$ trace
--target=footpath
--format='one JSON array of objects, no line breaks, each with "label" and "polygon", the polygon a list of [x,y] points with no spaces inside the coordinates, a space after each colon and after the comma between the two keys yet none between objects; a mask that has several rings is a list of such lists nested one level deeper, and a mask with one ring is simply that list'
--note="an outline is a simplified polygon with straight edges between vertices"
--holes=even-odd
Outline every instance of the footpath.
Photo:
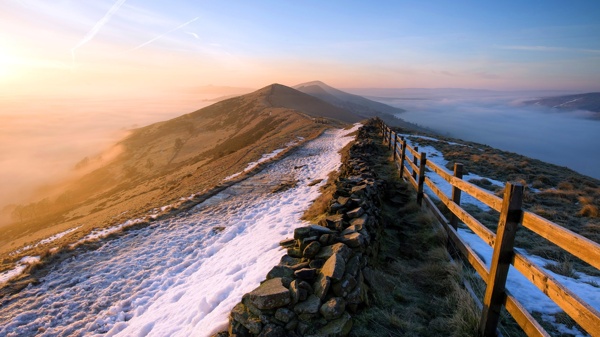
[{"label": "footpath", "polygon": [[289,336],[399,336],[471,335],[468,331],[464,333],[453,333],[465,329],[463,310],[456,310],[455,306],[469,298],[458,286],[459,268],[450,263],[445,248],[445,239],[414,203],[414,194],[405,183],[400,181],[388,160],[389,154],[381,144],[381,139],[375,122],[370,121],[359,130],[357,138],[344,157],[338,177],[331,183],[335,188],[320,221],[316,224],[296,229],[293,237],[279,243],[286,251],[278,265],[273,267],[260,286],[244,296],[231,312],[228,330],[214,335],[215,337],[236,336],[284,337]]}]

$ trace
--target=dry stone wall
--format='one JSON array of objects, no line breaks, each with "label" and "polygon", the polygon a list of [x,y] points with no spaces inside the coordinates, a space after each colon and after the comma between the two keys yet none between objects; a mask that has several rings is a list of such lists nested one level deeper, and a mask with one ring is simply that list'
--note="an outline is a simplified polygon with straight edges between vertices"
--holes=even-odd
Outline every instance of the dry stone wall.
[{"label": "dry stone wall", "polygon": [[375,125],[368,124],[360,129],[356,141],[350,149],[347,159],[343,162],[333,198],[330,202],[326,216],[319,224],[296,228],[293,237],[279,243],[288,251],[281,259],[280,263],[267,274],[266,279],[259,287],[244,296],[231,312],[228,331],[217,335],[244,337],[249,336],[272,337],[297,336],[347,336],[352,328],[352,315],[369,303],[369,257],[376,253],[376,243],[380,229],[378,220],[379,210],[379,200],[383,192],[383,182],[378,180],[369,163],[369,156],[376,148],[372,138],[366,135],[377,132]]}]

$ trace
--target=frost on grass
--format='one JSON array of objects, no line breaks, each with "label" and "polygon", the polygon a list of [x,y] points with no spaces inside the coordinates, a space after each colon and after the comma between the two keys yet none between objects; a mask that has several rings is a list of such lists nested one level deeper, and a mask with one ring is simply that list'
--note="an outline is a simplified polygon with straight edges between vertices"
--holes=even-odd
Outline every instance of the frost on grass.
[{"label": "frost on grass", "polygon": [[[357,127],[352,130],[328,131],[315,140],[307,143],[285,159],[267,166],[262,172],[221,192],[194,208],[171,218],[157,221],[145,227],[128,231],[115,239],[104,242],[92,252],[78,249],[75,256],[58,264],[45,276],[40,279],[40,284],[29,286],[0,304],[0,336],[37,335],[41,336],[105,334],[109,336],[147,335],[152,336],[209,336],[226,325],[230,311],[244,293],[254,289],[283,254],[278,245],[280,240],[293,234],[294,228],[302,225],[300,218],[303,212],[318,195],[321,184],[308,186],[315,179],[326,179],[329,172],[338,168],[340,164],[339,150],[352,139],[343,135],[356,131]],[[277,184],[291,177],[299,182],[293,188],[273,194],[270,184]],[[107,233],[96,232],[98,238]]]}]

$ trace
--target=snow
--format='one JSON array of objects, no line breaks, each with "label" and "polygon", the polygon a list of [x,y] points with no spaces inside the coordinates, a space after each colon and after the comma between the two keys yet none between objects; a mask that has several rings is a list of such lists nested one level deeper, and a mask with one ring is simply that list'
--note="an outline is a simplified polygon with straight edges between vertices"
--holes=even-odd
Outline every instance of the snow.
[{"label": "snow", "polygon": [[[563,332],[571,331],[570,333],[576,336],[586,336],[577,330],[570,330],[564,325],[556,322],[552,315],[560,312],[563,310],[511,265],[506,285],[506,287],[529,312],[540,312],[545,320],[550,322]],[[516,248],[518,252],[526,257],[578,296],[584,301],[597,310],[600,310],[600,289],[590,284],[591,283],[600,284],[600,277],[590,276],[577,271],[579,278],[575,279],[552,272],[544,267],[547,263],[557,263],[534,255],[529,255],[525,250]],[[458,228],[459,236],[483,259],[489,271],[491,264],[492,248],[474,233],[467,229]]]},{"label": "snow", "polygon": [[22,274],[25,269],[29,266],[39,262],[41,257],[37,256],[24,256],[21,260],[17,262],[16,267],[10,270],[0,273],[0,286],[12,279]]},{"label": "snow", "polygon": [[[530,312],[540,312],[544,320],[549,322],[561,332],[575,336],[588,336],[573,328],[569,328],[565,325],[558,322],[552,315],[563,311],[556,304],[517,270],[511,266],[509,272],[506,287],[524,306]],[[576,271],[577,279],[555,273],[543,267],[549,264],[555,264],[556,262],[533,255],[528,254],[524,249],[514,248],[521,254],[537,265],[595,309],[600,311],[600,288],[593,285],[600,285],[600,277],[591,276]],[[458,232],[460,237],[471,246],[487,265],[489,271],[493,249],[490,246],[470,230],[459,228]],[[419,146],[419,152],[427,152],[427,160],[432,161],[449,173],[445,166],[448,162],[444,159],[443,154],[432,146]],[[451,196],[452,185],[436,173],[432,171],[425,173],[427,177],[441,189],[447,196]],[[461,204],[472,204],[485,211],[490,210],[488,206],[467,194],[463,192],[461,196]],[[474,174],[463,175],[463,180],[468,181],[474,179],[486,179],[496,186],[505,187],[503,182]],[[431,197],[438,198],[426,185],[425,190]],[[429,137],[417,137],[436,141],[437,139]],[[407,142],[410,146],[414,146],[408,137]],[[407,151],[408,156],[412,161],[412,156]],[[540,190],[530,189],[535,193]],[[412,137],[416,136],[406,135]]]},{"label": "snow", "polygon": [[68,234],[73,232],[80,228],[82,226],[79,226],[72,228],[56,234],[54,235],[39,241],[39,242],[33,245],[28,245],[21,248],[9,254],[10,255],[15,255],[30,249],[43,245],[50,243],[63,237]]},{"label": "snow", "polygon": [[[303,212],[317,196],[329,173],[340,166],[340,151],[352,138],[343,136],[357,130],[356,126],[351,130],[329,130],[318,138],[305,144],[288,157],[269,165],[261,172],[226,189],[192,209],[174,217],[154,222],[143,228],[131,230],[112,240],[105,241],[95,250],[76,249],[77,255],[58,264],[36,285],[31,285],[17,294],[0,301],[0,336],[38,335],[43,336],[65,335],[150,336],[208,336],[226,326],[230,310],[240,300],[243,294],[255,288],[284,253],[278,245],[279,240],[292,236],[295,228],[305,224],[299,219]],[[270,193],[280,182],[297,179],[298,183],[295,187],[277,193]],[[100,238],[107,231],[97,231],[87,239]],[[315,179],[325,179],[319,185],[307,186]],[[221,231],[214,227],[225,227]]]},{"label": "snow", "polygon": [[277,149],[269,153],[262,155],[257,161],[248,163],[247,167],[242,171],[233,174],[225,178],[224,181],[228,181],[239,176],[244,173],[252,170],[259,165],[270,160],[274,158],[282,152],[298,144],[297,142],[305,139],[302,137],[298,137],[297,136],[298,141],[293,141],[287,143],[285,148]]},{"label": "snow", "polygon": [[[452,175],[454,174],[445,168],[445,166],[448,162],[440,151],[431,146],[419,146],[419,153],[425,152],[428,160],[438,165],[445,171]],[[426,173],[426,175],[446,196],[451,197],[452,189],[452,185],[439,175],[432,171]],[[463,192],[461,195],[461,204],[472,204],[485,211],[491,210],[490,208],[482,202],[471,196],[467,193]],[[463,176],[463,180],[468,181],[474,179],[488,179],[494,186],[504,187],[504,183],[500,182],[500,181],[484,177],[471,173],[470,173]],[[440,200],[427,185],[424,186],[425,192],[431,197],[437,200]],[[407,138],[407,144],[412,147],[415,146],[411,140]],[[407,153],[407,157],[412,161],[412,156],[408,150]],[[420,137],[432,140],[436,140],[435,138],[427,137]],[[411,134],[410,137],[414,137]]]}]

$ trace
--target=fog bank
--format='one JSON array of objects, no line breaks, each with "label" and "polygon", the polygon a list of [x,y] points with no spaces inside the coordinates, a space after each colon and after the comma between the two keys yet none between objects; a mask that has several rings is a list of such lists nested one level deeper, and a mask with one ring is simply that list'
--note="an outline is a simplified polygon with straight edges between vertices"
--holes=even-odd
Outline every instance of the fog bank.
[{"label": "fog bank", "polygon": [[496,148],[517,153],[558,165],[568,167],[583,174],[600,179],[600,152],[597,147],[600,142],[600,121],[584,118],[589,114],[583,111],[564,112],[544,107],[522,105],[522,101],[537,97],[564,94],[563,92],[526,92],[522,93],[510,92],[463,91],[447,89],[439,90],[413,90],[409,92],[392,92],[393,97],[382,95],[371,98],[390,105],[407,109],[406,113],[399,115],[402,119],[428,127],[441,134],[489,145]]},{"label": "fog bank", "polygon": [[0,191],[0,225],[8,220],[10,210],[7,205],[35,201],[45,197],[50,190],[47,186],[59,184],[82,173],[75,170],[76,164],[86,157],[90,158],[101,156],[104,162],[119,153],[113,145],[128,134],[129,130],[156,122],[166,120],[196,110],[209,104],[206,100],[222,93],[216,93],[208,95],[188,94],[178,96],[111,99],[51,99],[11,97],[0,97],[0,180],[2,184]]}]

